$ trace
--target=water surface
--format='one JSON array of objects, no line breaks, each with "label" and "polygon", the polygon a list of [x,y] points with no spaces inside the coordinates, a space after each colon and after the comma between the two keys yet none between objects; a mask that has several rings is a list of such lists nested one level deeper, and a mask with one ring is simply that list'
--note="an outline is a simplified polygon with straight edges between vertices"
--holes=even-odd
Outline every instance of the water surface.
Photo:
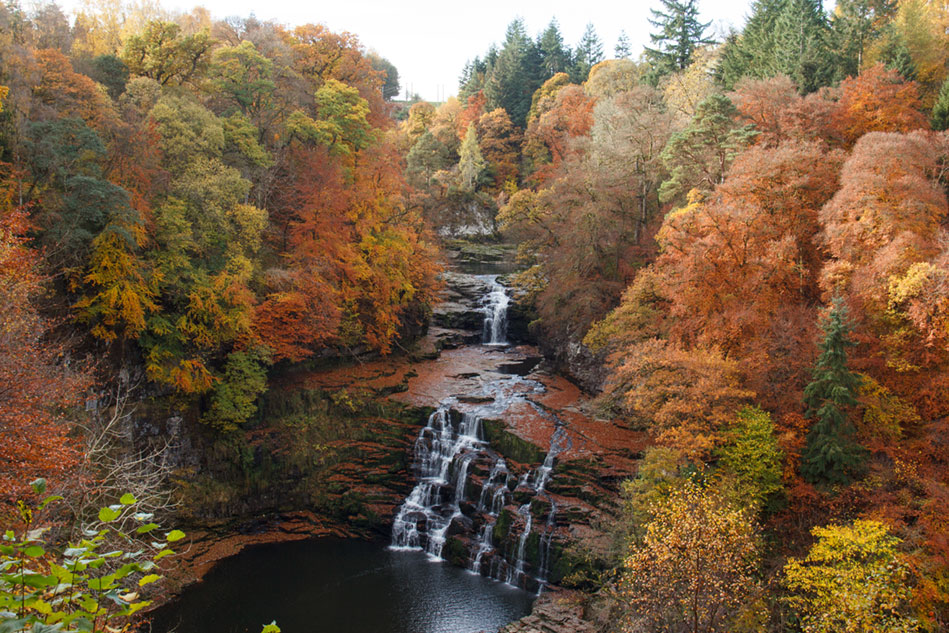
[{"label": "water surface", "polygon": [[473,574],[443,562],[433,562],[422,552],[392,552],[380,544],[354,540],[324,539],[309,541],[255,546],[219,563],[202,582],[188,589],[178,600],[155,612],[152,633],[259,633],[262,624],[276,620],[284,633],[495,633],[502,626],[529,613],[534,598],[533,594]]}]

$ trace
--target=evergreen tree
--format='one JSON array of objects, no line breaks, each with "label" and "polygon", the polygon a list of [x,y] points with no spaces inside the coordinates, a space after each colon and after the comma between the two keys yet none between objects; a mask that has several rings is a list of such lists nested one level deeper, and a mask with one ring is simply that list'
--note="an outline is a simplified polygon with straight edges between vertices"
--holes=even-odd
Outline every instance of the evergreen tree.
[{"label": "evergreen tree", "polygon": [[539,38],[537,44],[542,60],[541,64],[542,70],[542,80],[545,81],[557,73],[567,71],[570,60],[570,51],[564,45],[558,22],[554,18]]},{"label": "evergreen tree", "polygon": [[843,409],[857,404],[855,396],[859,388],[860,379],[847,368],[847,348],[856,345],[849,337],[852,327],[842,300],[838,297],[833,300],[831,308],[822,320],[824,338],[820,346],[821,352],[812,374],[814,380],[805,388],[804,399],[807,410],[805,416],[815,421],[807,437],[806,447],[802,455],[801,472],[806,479],[814,483],[846,483],[860,469],[864,456],[864,449],[853,440],[854,428]]},{"label": "evergreen tree", "polygon": [[571,79],[574,83],[581,84],[586,81],[589,75],[590,69],[604,59],[603,46],[599,38],[592,23],[588,23],[580,42],[577,47],[575,53],[574,63],[570,73]]},{"label": "evergreen tree", "polygon": [[831,24],[835,43],[834,48],[838,52],[841,76],[856,76],[863,65],[863,55],[866,44],[879,35],[880,25],[891,18],[896,8],[896,0],[837,0]]},{"label": "evergreen tree", "polygon": [[802,92],[809,93],[821,87],[834,83],[836,65],[834,61],[835,54],[828,48],[829,34],[829,27],[821,6],[821,0],[787,0],[776,21],[773,33],[774,42],[772,59],[769,65],[774,72],[786,75],[794,81]]},{"label": "evergreen tree", "polygon": [[507,111],[511,119],[516,125],[525,126],[527,114],[530,108],[532,94],[538,86],[535,78],[531,72],[533,43],[526,35],[522,19],[516,19],[508,27],[504,43],[492,64],[489,56],[484,86],[484,92],[487,99],[489,109],[500,107]]},{"label": "evergreen tree", "polygon": [[649,35],[655,48],[646,47],[646,55],[652,66],[653,76],[657,78],[687,68],[691,62],[692,56],[696,48],[712,42],[703,35],[710,24],[699,22],[696,0],[660,0],[664,10],[651,9],[653,16],[649,21],[660,32]]},{"label": "evergreen tree", "polygon": [[470,123],[464,139],[459,149],[459,162],[458,166],[461,186],[464,190],[471,192],[475,191],[479,185],[483,183],[487,164],[480,150],[474,123]]},{"label": "evergreen tree", "polygon": [[616,59],[627,59],[631,57],[631,46],[627,35],[624,30],[621,30],[618,37],[614,52]]},{"label": "evergreen tree", "polygon": [[941,131],[949,129],[949,79],[948,77],[941,87],[936,102],[933,107],[931,120],[933,129]]},{"label": "evergreen tree", "polygon": [[774,40],[773,36],[777,20],[785,4],[785,0],[755,0],[752,5],[752,10],[744,29],[741,33],[729,36],[723,49],[720,63],[717,72],[717,80],[726,90],[732,90],[741,78],[747,76],[762,78],[772,76],[777,70],[771,67],[774,57]]}]

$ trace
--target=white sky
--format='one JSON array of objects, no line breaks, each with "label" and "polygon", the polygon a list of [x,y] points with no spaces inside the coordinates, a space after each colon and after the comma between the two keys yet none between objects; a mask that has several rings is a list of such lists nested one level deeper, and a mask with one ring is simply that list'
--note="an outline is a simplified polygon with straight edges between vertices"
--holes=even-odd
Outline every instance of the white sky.
[{"label": "white sky", "polygon": [[[459,76],[466,61],[484,53],[492,42],[502,43],[507,25],[516,17],[523,17],[529,36],[534,37],[545,28],[553,17],[557,18],[565,43],[573,47],[579,42],[587,23],[592,22],[603,44],[607,57],[611,57],[620,30],[625,30],[635,58],[650,39],[649,8],[659,8],[660,0],[605,0],[548,0],[540,1],[482,0],[473,2],[436,0],[401,2],[394,0],[339,0],[307,3],[293,0],[270,0],[265,4],[252,0],[162,0],[161,5],[167,10],[189,12],[197,3],[207,8],[215,18],[255,14],[257,18],[287,24],[323,23],[335,32],[348,31],[357,35],[363,44],[391,61],[399,71],[403,97],[408,89],[428,100],[440,100],[457,93]],[[704,21],[712,21],[711,34],[721,36],[731,26],[741,28],[752,0],[698,0]],[[67,14],[79,4],[79,0],[59,0],[59,4]]]}]

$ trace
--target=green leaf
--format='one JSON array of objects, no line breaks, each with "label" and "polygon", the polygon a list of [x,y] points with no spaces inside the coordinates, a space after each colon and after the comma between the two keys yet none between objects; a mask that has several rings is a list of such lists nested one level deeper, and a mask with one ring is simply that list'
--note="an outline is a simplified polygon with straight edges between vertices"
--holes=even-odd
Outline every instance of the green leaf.
[{"label": "green leaf", "polygon": [[139,580],[139,586],[143,586],[157,581],[162,577],[156,574],[150,574],[143,577]]},{"label": "green leaf", "polygon": [[44,555],[45,551],[43,547],[35,545],[25,548],[23,551],[24,554],[29,557],[39,557]]},{"label": "green leaf", "polygon": [[38,510],[42,510],[49,504],[55,501],[63,499],[62,495],[54,495],[44,498],[38,507]]},{"label": "green leaf", "polygon": [[275,621],[273,621],[269,624],[264,626],[261,633],[281,633],[281,629],[277,625]]},{"label": "green leaf", "polygon": [[137,502],[137,499],[130,493],[125,493],[120,499],[120,503],[126,506],[131,505]]},{"label": "green leaf", "polygon": [[38,478],[29,483],[35,494],[39,495],[44,493],[46,489],[47,481],[43,478]]},{"label": "green leaf", "polygon": [[174,554],[174,551],[170,549],[164,549],[154,556],[152,560],[157,561],[167,556]]},{"label": "green leaf", "polygon": [[183,531],[175,529],[177,530],[173,530],[166,535],[166,541],[170,543],[175,542],[184,538],[185,534]]},{"label": "green leaf", "polygon": [[150,532],[159,527],[157,523],[148,523],[137,528],[136,531],[139,534],[145,534]]},{"label": "green leaf", "polygon": [[113,521],[120,517],[121,512],[113,509],[109,507],[104,507],[100,509],[98,516],[99,520],[104,523],[108,523]]}]

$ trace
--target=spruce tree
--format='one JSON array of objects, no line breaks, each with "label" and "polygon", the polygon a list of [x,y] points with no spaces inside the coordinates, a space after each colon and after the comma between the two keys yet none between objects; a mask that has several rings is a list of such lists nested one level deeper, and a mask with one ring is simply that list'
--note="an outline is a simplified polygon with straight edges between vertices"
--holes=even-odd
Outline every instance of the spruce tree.
[{"label": "spruce tree", "polygon": [[835,55],[829,48],[830,33],[828,24],[819,0],[787,0],[776,20],[773,35],[773,58],[770,64],[771,70],[789,76],[803,93],[809,93],[834,82],[836,67]]},{"label": "spruce tree", "polygon": [[931,119],[933,129],[941,131],[949,129],[949,77],[942,85],[932,111],[932,115]]},{"label": "spruce tree", "polygon": [[689,66],[694,51],[701,46],[712,42],[703,35],[710,24],[699,22],[696,0],[660,0],[664,10],[651,9],[653,17],[649,22],[660,31],[649,36],[656,48],[645,47],[646,55],[653,67],[653,73],[656,78],[682,70]]},{"label": "spruce tree", "polygon": [[574,65],[570,73],[571,79],[574,83],[581,84],[588,78],[591,68],[604,59],[602,43],[599,38],[592,23],[588,23],[580,42],[577,46],[575,53]]},{"label": "spruce tree", "polygon": [[530,107],[531,97],[534,91],[533,82],[528,72],[529,58],[529,48],[533,46],[533,42],[526,35],[522,19],[515,19],[508,27],[504,43],[497,53],[495,62],[489,64],[484,85],[484,91],[489,109],[500,107],[507,111],[512,121],[523,128]]},{"label": "spruce tree", "polygon": [[621,30],[619,34],[615,48],[614,53],[616,59],[627,59],[631,57],[632,52],[630,43],[627,35],[624,30]]},{"label": "spruce tree", "polygon": [[570,51],[564,45],[558,22],[553,18],[548,26],[538,39],[537,46],[542,58],[543,82],[557,73],[567,71],[570,60]]},{"label": "spruce tree", "polygon": [[854,439],[855,430],[844,409],[856,405],[855,395],[859,387],[859,377],[847,369],[847,348],[856,344],[848,337],[853,328],[842,301],[838,296],[822,320],[823,340],[820,345],[821,353],[812,374],[813,380],[804,390],[806,417],[815,421],[808,434],[801,462],[801,474],[811,483],[845,484],[861,469],[865,451]]}]

